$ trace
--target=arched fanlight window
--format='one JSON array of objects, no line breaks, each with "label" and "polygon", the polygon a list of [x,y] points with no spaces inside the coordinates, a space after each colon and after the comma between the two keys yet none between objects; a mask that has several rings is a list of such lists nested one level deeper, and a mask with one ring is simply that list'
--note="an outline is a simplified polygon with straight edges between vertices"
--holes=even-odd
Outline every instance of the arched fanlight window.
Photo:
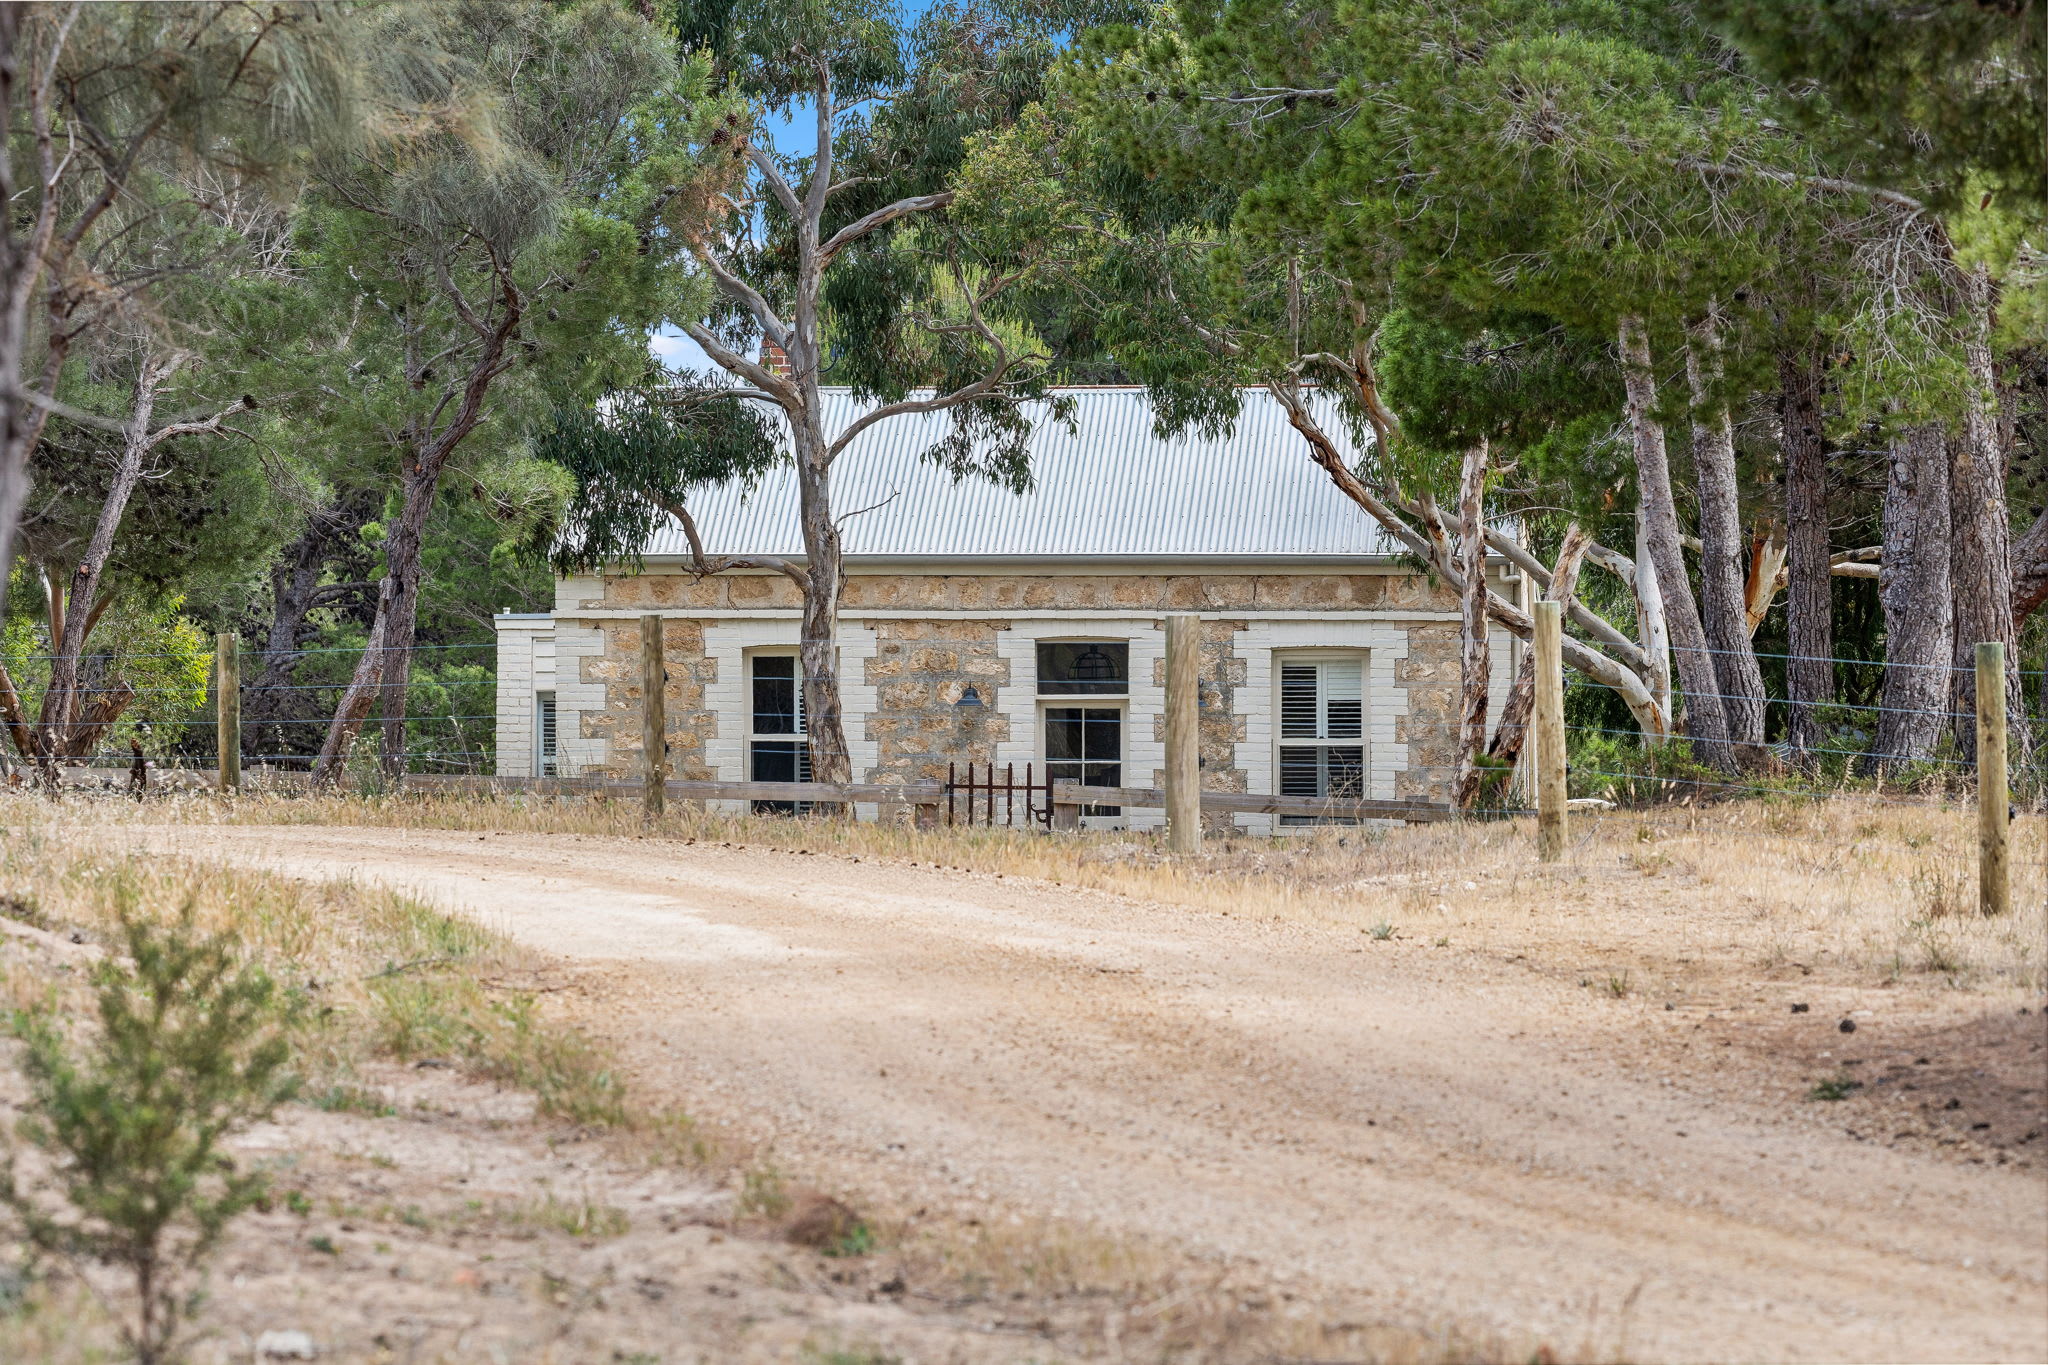
[{"label": "arched fanlight window", "polygon": [[1041,695],[1120,695],[1127,692],[1129,672],[1129,643],[1121,641],[1040,641],[1037,646],[1038,685]]},{"label": "arched fanlight window", "polygon": [[1115,679],[1118,675],[1115,663],[1098,646],[1090,645],[1088,649],[1076,658],[1071,666],[1070,676],[1074,681],[1097,682]]}]

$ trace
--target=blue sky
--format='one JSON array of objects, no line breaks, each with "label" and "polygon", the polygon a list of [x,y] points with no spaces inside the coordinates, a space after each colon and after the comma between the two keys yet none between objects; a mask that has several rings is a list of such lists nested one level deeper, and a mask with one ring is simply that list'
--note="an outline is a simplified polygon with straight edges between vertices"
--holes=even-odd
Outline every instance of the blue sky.
[{"label": "blue sky", "polygon": [[[651,339],[650,350],[667,368],[704,370],[717,368],[695,341],[674,328],[663,328]],[[810,155],[815,151],[814,117],[806,109],[795,118],[770,119],[768,125],[776,150],[787,155]]]},{"label": "blue sky", "polygon": [[[768,125],[776,150],[787,155],[811,155],[815,150],[815,118],[806,105],[799,105],[789,117],[770,119]],[[701,370],[716,368],[698,344],[675,329],[665,328],[651,339],[650,348],[655,356],[671,369],[687,368]],[[905,0],[898,8],[899,20],[907,24],[913,23],[931,7],[933,0]]]}]

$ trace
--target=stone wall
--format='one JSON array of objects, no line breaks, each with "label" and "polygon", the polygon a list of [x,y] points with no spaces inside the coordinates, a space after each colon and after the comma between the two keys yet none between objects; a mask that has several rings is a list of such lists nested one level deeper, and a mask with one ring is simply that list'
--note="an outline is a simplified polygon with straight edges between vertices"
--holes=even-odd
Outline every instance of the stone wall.
[{"label": "stone wall", "polygon": [[1449,622],[1419,622],[1408,628],[1408,654],[1396,666],[1396,685],[1407,693],[1408,709],[1397,725],[1397,738],[1407,746],[1409,766],[1397,778],[1397,797],[1447,801],[1452,786],[1457,749],[1456,730],[1460,717],[1460,626]]},{"label": "stone wall", "polygon": [[[864,681],[876,688],[876,710],[865,721],[865,737],[877,746],[876,762],[868,769],[863,780],[890,783],[946,778],[949,763],[993,762],[996,744],[1009,735],[1005,693],[1010,683],[1010,664],[997,653],[997,636],[1009,623],[986,620],[909,621],[878,621],[874,656],[863,661]],[[974,686],[984,706],[964,710],[956,705],[967,686]]]},{"label": "stone wall", "polygon": [[[604,654],[582,660],[582,681],[604,685],[605,707],[582,713],[580,733],[586,739],[605,741],[609,762],[586,772],[638,777],[644,770],[641,724],[642,673],[640,623],[609,620],[603,624]],[[717,732],[718,716],[705,705],[705,687],[717,680],[717,660],[707,655],[702,624],[692,620],[668,618],[663,621],[663,646],[667,677],[665,717],[672,777],[682,780],[714,780],[718,774],[706,763],[706,744]]]},{"label": "stone wall", "polygon": [[[1247,661],[1235,652],[1237,634],[1247,628],[1244,621],[1203,621],[1201,647],[1201,705],[1198,711],[1199,763],[1203,790],[1230,792],[1247,792],[1247,773],[1236,765],[1236,745],[1246,739],[1247,723],[1240,711],[1238,693],[1247,681]],[[1162,745],[1166,739],[1164,713],[1153,716],[1153,738]],[[1165,688],[1165,661],[1163,657],[1154,662],[1153,685]],[[1164,786],[1164,770],[1153,770],[1139,785]]]},{"label": "stone wall", "polygon": [[[1221,610],[1282,611],[1386,609],[1456,610],[1457,602],[1449,591],[1414,573],[1320,573],[1241,575],[956,575],[855,572],[846,581],[841,610],[852,616],[866,609],[1013,612],[1047,610],[1217,611]],[[605,576],[597,596],[575,595],[560,607],[632,610],[797,608],[801,599],[794,584],[780,574],[725,574],[699,580],[684,573]]]},{"label": "stone wall", "polygon": [[[1051,616],[1064,612],[1130,618],[1112,630],[1156,631],[1160,615],[1179,610],[1245,613],[1203,622],[1202,782],[1211,791],[1249,791],[1251,775],[1237,764],[1248,733],[1247,717],[1270,703],[1247,689],[1248,664],[1237,638],[1254,622],[1313,620],[1318,614],[1362,611],[1440,613],[1456,610],[1455,598],[1417,573],[1301,573],[1198,576],[1125,574],[856,574],[848,579],[842,616],[873,634],[872,653],[847,656],[845,684],[873,695],[858,705],[849,725],[859,780],[894,783],[945,777],[948,764],[1001,762],[1035,751],[1031,677],[1012,678],[1013,661],[1029,658],[1010,634],[1013,616]],[[794,585],[779,575],[735,574],[707,578],[657,571],[568,581],[561,586],[557,617],[571,622],[578,610],[678,613],[665,622],[664,645],[669,667],[668,721],[673,771],[687,780],[730,777],[731,747],[747,725],[743,714],[720,717],[707,702],[707,687],[715,687],[728,711],[739,704],[735,675],[719,688],[719,659],[707,655],[706,625],[754,611],[771,640],[779,640],[800,602]],[[1454,752],[1460,650],[1454,620],[1385,620],[1407,651],[1389,662],[1407,711],[1395,719],[1396,795],[1436,799],[1447,795]],[[640,773],[638,622],[586,617],[603,638],[603,655],[581,659],[582,681],[603,686],[604,706],[580,715],[580,734],[605,746],[603,770],[627,776]],[[1152,766],[1164,737],[1164,718],[1135,699],[1133,745],[1144,735],[1146,753],[1128,768],[1127,782],[1158,784],[1164,775]],[[985,706],[965,713],[955,705],[967,685],[975,686]],[[1163,687],[1163,662],[1154,658],[1145,677],[1154,689]],[[925,618],[870,615],[924,610],[946,614]],[[719,650],[734,653],[723,631]],[[692,619],[693,610],[722,615]]]}]

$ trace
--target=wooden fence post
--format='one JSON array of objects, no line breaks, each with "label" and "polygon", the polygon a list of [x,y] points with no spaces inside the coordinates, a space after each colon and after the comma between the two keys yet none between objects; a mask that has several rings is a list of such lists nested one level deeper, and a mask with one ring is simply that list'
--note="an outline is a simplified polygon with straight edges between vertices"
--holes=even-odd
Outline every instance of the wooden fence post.
[{"label": "wooden fence post", "polygon": [[1191,855],[1201,852],[1199,744],[1200,628],[1198,619],[1190,615],[1172,615],[1166,621],[1165,694],[1165,789],[1169,850],[1176,854]]},{"label": "wooden fence post", "polygon": [[666,674],[662,617],[650,614],[641,616],[643,719],[643,745],[645,765],[644,817],[651,822],[664,814],[667,765],[665,721]]},{"label": "wooden fence post", "polygon": [[1534,705],[1533,709],[1535,780],[1538,810],[1538,850],[1541,861],[1556,861],[1563,855],[1567,837],[1566,792],[1566,767],[1561,636],[1561,604],[1555,601],[1540,601],[1534,604]]},{"label": "wooden fence post", "polygon": [[2008,841],[2010,815],[2007,764],[2007,725],[2004,646],[2001,642],[1979,642],[1975,654],[1976,745],[1980,840],[1979,876],[1981,914],[2004,915],[2010,908]]},{"label": "wooden fence post", "polygon": [[216,635],[216,687],[218,788],[224,794],[238,793],[241,782],[240,748],[241,744],[239,681],[239,641],[236,633],[224,632]]}]

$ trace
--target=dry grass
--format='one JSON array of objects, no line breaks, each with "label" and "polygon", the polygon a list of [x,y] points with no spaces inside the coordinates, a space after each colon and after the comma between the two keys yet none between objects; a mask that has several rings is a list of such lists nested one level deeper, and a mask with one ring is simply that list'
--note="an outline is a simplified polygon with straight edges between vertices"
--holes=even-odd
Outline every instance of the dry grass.
[{"label": "dry grass", "polygon": [[[650,828],[632,801],[519,798],[426,798],[181,798],[141,807],[118,802],[74,802],[65,820],[347,824],[645,837],[811,851],[1087,887],[1226,916],[1299,920],[1357,929],[1376,939],[1445,941],[1512,954],[1581,944],[1606,951],[1637,942],[1647,954],[1769,969],[1790,963],[1890,981],[1926,979],[1946,987],[2040,994],[2047,986],[2048,897],[2042,821],[2027,815],[2013,826],[2013,914],[1995,921],[1975,914],[1975,817],[1968,805],[1906,804],[1852,796],[1822,801],[1769,800],[1575,817],[1569,858],[1546,868],[1533,858],[1533,830],[1526,821],[1430,825],[1388,830],[1326,828],[1281,838],[1215,837],[1198,860],[1167,857],[1156,836],[1134,833],[1044,834],[677,811]],[[1634,970],[1633,990],[1655,985],[1657,961]]]},{"label": "dry grass", "polygon": [[[315,1102],[337,1109],[375,1105],[353,1082],[358,1065],[373,1058],[411,1062],[433,1059],[486,1079],[533,1092],[542,1112],[585,1124],[620,1124],[628,1118],[621,1086],[607,1058],[575,1032],[541,1018],[531,993],[497,984],[531,971],[533,956],[471,921],[453,917],[389,890],[346,883],[315,884],[216,863],[106,852],[94,837],[94,821],[69,807],[6,826],[0,853],[0,915],[92,944],[112,935],[116,905],[126,900],[145,913],[171,919],[188,902],[206,932],[230,934],[308,1004],[311,1023],[298,1043],[299,1064]],[[53,987],[42,974],[9,966],[0,980],[7,1001],[20,1005]]]}]

